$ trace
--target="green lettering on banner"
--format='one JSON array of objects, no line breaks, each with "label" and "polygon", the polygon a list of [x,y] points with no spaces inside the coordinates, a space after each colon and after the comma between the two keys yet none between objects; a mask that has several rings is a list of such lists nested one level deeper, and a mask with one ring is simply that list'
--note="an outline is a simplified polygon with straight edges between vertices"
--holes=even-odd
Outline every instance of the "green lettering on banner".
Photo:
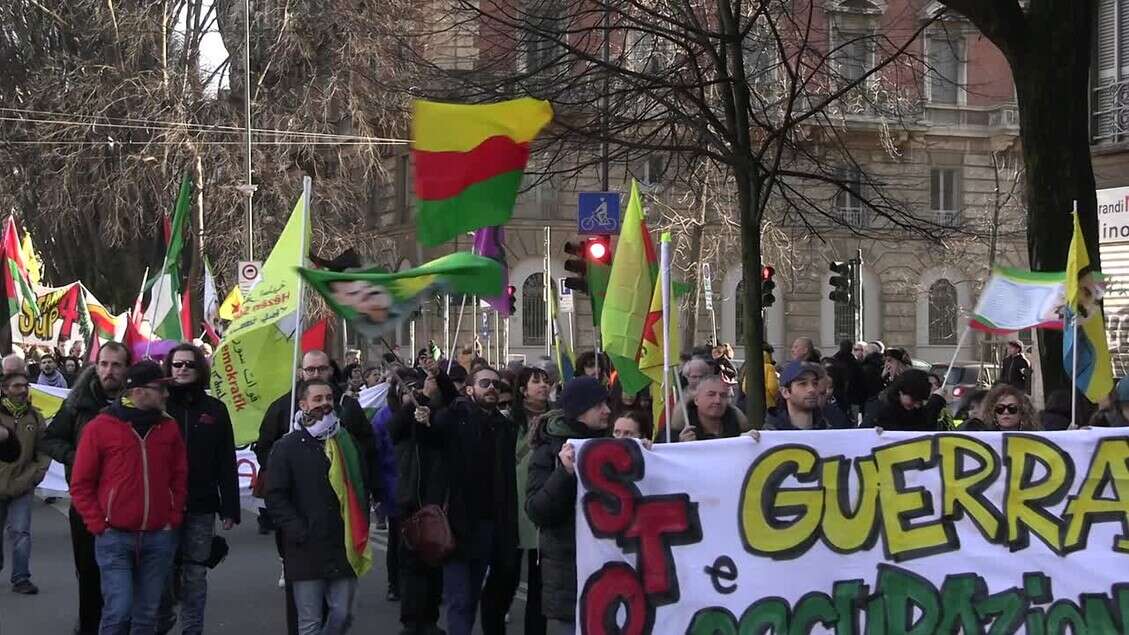
[{"label": "green lettering on banner", "polygon": [[[907,570],[887,565],[879,565],[877,591],[885,597],[886,625],[890,634],[921,635],[931,635],[936,632],[940,617],[941,604],[936,590],[928,580]],[[922,615],[914,621],[915,607]]]}]

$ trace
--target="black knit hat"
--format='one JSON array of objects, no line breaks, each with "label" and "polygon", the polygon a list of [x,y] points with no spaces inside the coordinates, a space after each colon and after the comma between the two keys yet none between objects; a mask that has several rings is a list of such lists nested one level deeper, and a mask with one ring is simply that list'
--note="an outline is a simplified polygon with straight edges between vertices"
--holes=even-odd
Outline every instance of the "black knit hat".
[{"label": "black knit hat", "polygon": [[598,404],[607,400],[609,395],[607,389],[595,378],[587,376],[572,378],[566,383],[556,404],[570,417],[577,417]]}]

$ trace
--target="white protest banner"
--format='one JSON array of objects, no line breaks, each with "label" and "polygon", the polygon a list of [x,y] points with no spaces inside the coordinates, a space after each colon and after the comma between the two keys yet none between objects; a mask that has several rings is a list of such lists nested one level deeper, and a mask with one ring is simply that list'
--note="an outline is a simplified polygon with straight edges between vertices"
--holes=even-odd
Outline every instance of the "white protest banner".
[{"label": "white protest banner", "polygon": [[1129,584],[1124,583],[1129,555],[1129,437],[1122,429],[1044,433],[918,434],[862,430],[762,432],[760,441],[742,438],[658,446],[649,452],[633,441],[607,439],[582,442],[577,457],[577,632],[589,635],[800,633],[874,634],[995,633],[1121,633],[1129,622]]},{"label": "white protest banner", "polygon": [[83,291],[80,283],[72,283],[61,287],[48,288],[40,287],[36,289],[38,312],[38,317],[27,303],[22,304],[19,313],[10,317],[12,340],[16,344],[54,347],[76,338],[85,338],[90,328],[90,318],[83,310],[81,295]]}]

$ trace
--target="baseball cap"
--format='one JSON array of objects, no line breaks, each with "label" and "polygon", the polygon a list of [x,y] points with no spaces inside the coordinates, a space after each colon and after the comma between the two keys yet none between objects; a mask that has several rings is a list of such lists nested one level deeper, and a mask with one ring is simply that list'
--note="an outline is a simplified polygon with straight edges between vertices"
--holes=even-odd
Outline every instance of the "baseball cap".
[{"label": "baseball cap", "polygon": [[130,367],[127,372],[125,387],[126,389],[144,386],[150,384],[168,384],[174,380],[170,377],[166,377],[162,369],[156,362],[148,361],[142,361]]},{"label": "baseball cap", "polygon": [[1116,385],[1116,391],[1118,402],[1124,403],[1129,402],[1129,376],[1120,379]]},{"label": "baseball cap", "polygon": [[785,366],[779,380],[781,386],[787,386],[797,379],[802,375],[806,373],[812,373],[816,379],[820,379],[826,375],[826,372],[821,365],[811,362],[807,362],[798,360],[794,360]]}]

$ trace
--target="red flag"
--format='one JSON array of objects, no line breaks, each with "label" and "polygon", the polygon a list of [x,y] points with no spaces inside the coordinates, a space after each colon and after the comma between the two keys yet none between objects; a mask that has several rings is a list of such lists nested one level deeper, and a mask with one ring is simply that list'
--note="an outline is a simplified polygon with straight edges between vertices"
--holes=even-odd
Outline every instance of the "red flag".
[{"label": "red flag", "polygon": [[301,342],[301,349],[303,353],[315,350],[324,351],[327,337],[328,318],[324,318],[303,331]]},{"label": "red flag", "polygon": [[184,341],[191,342],[195,336],[193,326],[191,304],[191,296],[190,289],[186,287],[182,293],[181,304],[181,316],[180,314],[181,325]]}]

